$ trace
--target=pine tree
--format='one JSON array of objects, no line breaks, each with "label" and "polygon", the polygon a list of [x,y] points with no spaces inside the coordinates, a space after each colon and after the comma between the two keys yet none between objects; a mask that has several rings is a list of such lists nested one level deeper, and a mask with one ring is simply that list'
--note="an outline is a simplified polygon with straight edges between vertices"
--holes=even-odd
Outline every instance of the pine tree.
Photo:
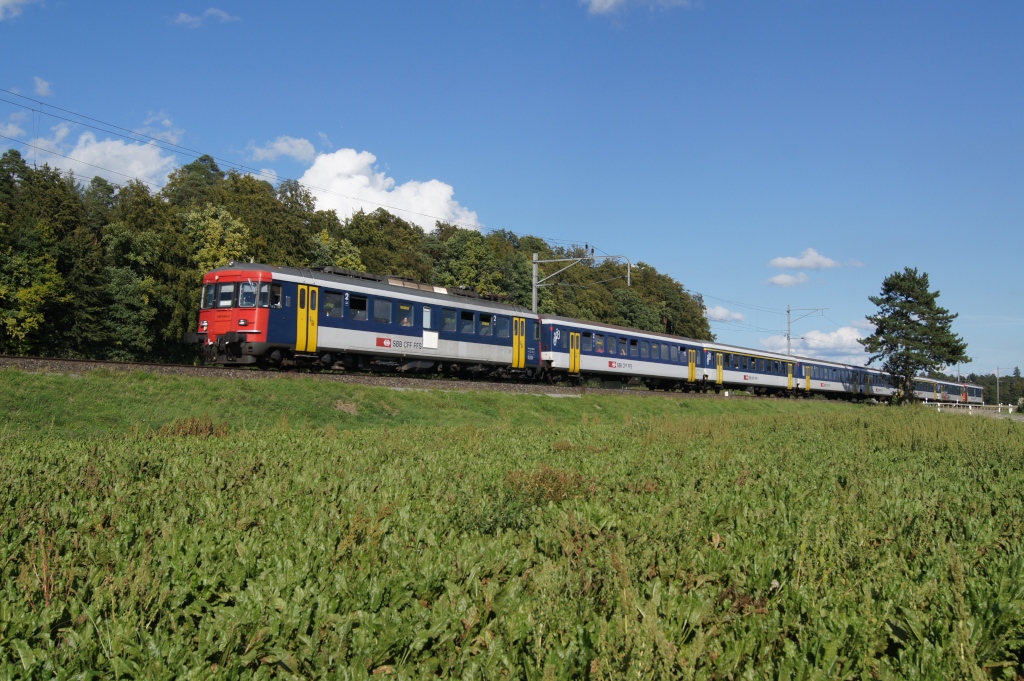
[{"label": "pine tree", "polygon": [[966,343],[951,331],[951,322],[959,316],[937,305],[938,291],[930,292],[928,274],[909,267],[902,272],[895,272],[884,280],[880,295],[868,297],[879,309],[876,314],[867,318],[876,328],[873,334],[859,341],[872,355],[869,361],[882,360],[884,369],[907,398],[913,395],[913,383],[915,376],[953,364],[972,361],[966,355]]}]

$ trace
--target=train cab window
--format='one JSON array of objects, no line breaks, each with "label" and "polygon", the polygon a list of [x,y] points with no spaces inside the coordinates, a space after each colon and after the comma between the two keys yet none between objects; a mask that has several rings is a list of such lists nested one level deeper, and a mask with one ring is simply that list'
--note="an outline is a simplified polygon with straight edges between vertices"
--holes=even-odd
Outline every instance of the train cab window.
[{"label": "train cab window", "polygon": [[259,283],[258,306],[262,308],[266,308],[269,307],[269,301],[270,283]]},{"label": "train cab window", "polygon": [[649,341],[644,340],[640,342],[640,358],[650,358],[650,346]]},{"label": "train cab window", "polygon": [[497,320],[497,338],[510,338],[510,320],[508,317],[500,316],[496,318]]},{"label": "train cab window", "polygon": [[479,335],[483,337],[489,337],[493,336],[493,319],[491,315],[483,314],[480,315],[480,324]]},{"label": "train cab window", "polygon": [[676,346],[670,346],[670,358],[672,362],[679,362],[679,348]]},{"label": "train cab window", "polygon": [[325,316],[332,318],[341,318],[344,314],[343,295],[338,293],[325,292],[323,297],[322,306]]},{"label": "train cab window", "polygon": [[594,348],[595,352],[604,354],[605,349],[605,339],[604,335],[600,334],[594,334]]},{"label": "train cab window", "polygon": [[556,344],[558,349],[563,350],[568,350],[568,332],[563,329],[559,329],[555,331],[556,335]]},{"label": "train cab window", "polygon": [[414,326],[414,309],[412,304],[398,303],[397,321],[401,327],[410,327]]},{"label": "train cab window", "polygon": [[390,324],[392,320],[392,301],[387,299],[375,298],[374,301],[374,321],[377,323]]},{"label": "train cab window", "polygon": [[651,343],[651,359],[656,360],[661,359],[660,354],[660,347],[659,343]]},{"label": "train cab window", "polygon": [[581,351],[585,351],[587,352],[592,351],[593,343],[593,337],[591,333],[583,333],[581,337]]},{"label": "train cab window", "polygon": [[626,338],[619,338],[618,340],[619,348],[619,352],[620,356],[628,356],[628,346],[629,344]]},{"label": "train cab window", "polygon": [[442,331],[449,332],[455,332],[457,329],[457,314],[455,310],[444,308],[442,311]]},{"label": "train cab window", "polygon": [[629,340],[629,355],[632,357],[636,357],[639,355],[638,340]]},{"label": "train cab window", "polygon": [[235,285],[233,284],[218,284],[217,303],[217,308],[229,308],[233,305]]},{"label": "train cab window", "polygon": [[255,284],[250,282],[243,282],[239,284],[238,306],[244,308],[251,308],[256,307],[256,297],[257,293]]},{"label": "train cab window", "polygon": [[351,295],[349,302],[349,318],[356,321],[364,321],[368,320],[368,297]]},{"label": "train cab window", "polygon": [[201,309],[209,309],[214,306],[215,294],[215,285],[208,285],[210,284],[202,286],[201,305],[200,304]]},{"label": "train cab window", "polygon": [[460,331],[464,334],[473,334],[475,330],[475,314],[472,312],[462,311],[460,317]]},{"label": "train cab window", "polygon": [[283,304],[282,286],[279,284],[272,284],[270,288],[270,307],[274,309],[278,309],[282,308]]},{"label": "train cab window", "polygon": [[423,328],[426,330],[430,330],[432,327],[432,310],[430,306],[423,306],[422,310],[423,324]]}]

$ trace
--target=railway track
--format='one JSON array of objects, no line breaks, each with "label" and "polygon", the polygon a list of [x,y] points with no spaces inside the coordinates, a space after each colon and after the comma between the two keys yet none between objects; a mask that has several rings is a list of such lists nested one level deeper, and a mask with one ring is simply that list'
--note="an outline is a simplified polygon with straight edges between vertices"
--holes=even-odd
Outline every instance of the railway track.
[{"label": "railway track", "polygon": [[263,371],[255,369],[203,365],[199,366],[165,363],[35,357],[0,355],[0,368],[14,368],[24,371],[72,374],[101,369],[118,372],[144,371],[157,374],[202,377],[214,377],[253,380],[318,380],[403,390],[476,391],[488,390],[497,392],[565,396],[588,394],[629,395],[686,399],[754,399],[752,395],[729,393],[730,397],[712,394],[656,391],[633,387],[611,388],[508,382],[464,379],[456,380],[445,378],[402,376],[387,374],[345,373],[329,371]]}]

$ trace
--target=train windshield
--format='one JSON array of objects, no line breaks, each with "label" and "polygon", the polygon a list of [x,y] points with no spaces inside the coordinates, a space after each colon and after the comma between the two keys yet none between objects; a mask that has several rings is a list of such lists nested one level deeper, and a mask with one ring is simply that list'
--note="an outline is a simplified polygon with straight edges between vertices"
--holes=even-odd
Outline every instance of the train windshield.
[{"label": "train windshield", "polygon": [[256,285],[251,282],[242,282],[239,286],[238,306],[244,308],[251,308],[256,307],[257,293]]},{"label": "train windshield", "polygon": [[211,309],[214,305],[216,285],[208,284],[202,287],[201,304],[201,309]]},{"label": "train windshield", "polygon": [[227,284],[218,284],[217,301],[217,308],[229,308],[233,306],[234,298],[235,284],[231,283]]}]

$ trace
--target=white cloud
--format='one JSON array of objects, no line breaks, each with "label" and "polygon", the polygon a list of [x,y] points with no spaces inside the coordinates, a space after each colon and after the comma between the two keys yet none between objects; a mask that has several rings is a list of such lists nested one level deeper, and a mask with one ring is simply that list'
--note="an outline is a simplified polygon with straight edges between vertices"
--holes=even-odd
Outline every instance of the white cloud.
[{"label": "white cloud", "polygon": [[625,4],[625,0],[582,0],[583,4],[586,5],[590,14],[606,14]]},{"label": "white cloud", "polygon": [[732,311],[722,306],[715,306],[707,309],[707,318],[714,321],[723,321],[727,322],[732,321],[745,321],[745,316],[740,313]]},{"label": "white cloud", "polygon": [[211,18],[216,19],[223,23],[239,21],[241,17],[233,16],[222,10],[211,7],[200,15],[192,15],[182,12],[175,19],[173,23],[191,28],[198,28],[202,26],[206,20]]},{"label": "white cloud", "polygon": [[39,77],[34,77],[35,85],[35,94],[39,96],[52,96],[53,92],[50,82],[46,81]]},{"label": "white cloud", "polygon": [[248,175],[258,180],[265,181],[275,185],[279,182],[279,176],[275,170],[268,168],[261,168],[258,172],[252,173],[245,173]]},{"label": "white cloud", "polygon": [[807,280],[807,274],[800,272],[795,275],[783,274],[776,275],[768,279],[767,282],[772,285],[784,287],[790,287],[804,284]]},{"label": "white cloud", "polygon": [[180,142],[184,133],[183,129],[175,127],[172,120],[163,112],[151,113],[144,122],[143,126],[134,130],[134,132],[146,135],[150,137],[176,145]]},{"label": "white cloud", "polygon": [[400,184],[386,174],[375,169],[376,157],[368,151],[358,152],[353,149],[340,149],[332,153],[320,154],[299,181],[307,186],[316,198],[318,209],[334,209],[342,219],[361,209],[367,212],[372,212],[382,206],[404,219],[417,224],[427,230],[432,230],[437,219],[472,227],[480,227],[477,214],[453,200],[454,187],[436,179],[423,182],[413,180]]},{"label": "white cloud", "polygon": [[326,148],[332,150],[334,149],[334,146],[327,134],[318,131],[318,135]]},{"label": "white cloud", "polygon": [[0,123],[0,135],[8,137],[18,137],[25,134],[25,130],[16,122],[25,118],[24,112],[19,112],[14,114],[10,115],[8,123]]},{"label": "white cloud", "polygon": [[769,266],[780,269],[825,269],[839,267],[840,263],[832,259],[822,255],[812,248],[808,248],[798,257],[786,256],[788,257],[778,257],[771,260]]},{"label": "white cloud", "polygon": [[98,140],[93,132],[84,132],[73,145],[68,140],[71,130],[66,122],[52,128],[52,137],[34,139],[30,143],[41,148],[35,160],[39,163],[48,163],[53,167],[72,171],[80,178],[90,178],[98,175],[121,185],[131,179],[137,179],[154,184],[162,184],[176,164],[175,157],[164,155],[162,150],[153,143],[129,143],[116,139]]},{"label": "white cloud", "polygon": [[313,144],[304,138],[295,138],[288,136],[280,136],[275,140],[262,147],[257,147],[250,140],[249,147],[253,160],[260,161],[268,160],[273,161],[282,156],[287,156],[300,161],[312,161],[316,154]]},{"label": "white cloud", "polygon": [[21,12],[23,6],[39,1],[37,0],[0,0],[0,21],[18,16]]},{"label": "white cloud", "polygon": [[[869,356],[857,340],[865,335],[860,327],[862,323],[858,322],[853,325],[841,327],[831,332],[813,330],[791,340],[793,355],[805,356],[857,365],[865,365]],[[783,334],[759,339],[761,347],[776,352],[786,353],[787,341]]]},{"label": "white cloud", "polygon": [[629,4],[644,5],[652,7],[656,6],[665,7],[673,7],[677,6],[688,7],[694,6],[693,0],[581,0],[581,4],[586,5],[589,14],[609,14]]}]

